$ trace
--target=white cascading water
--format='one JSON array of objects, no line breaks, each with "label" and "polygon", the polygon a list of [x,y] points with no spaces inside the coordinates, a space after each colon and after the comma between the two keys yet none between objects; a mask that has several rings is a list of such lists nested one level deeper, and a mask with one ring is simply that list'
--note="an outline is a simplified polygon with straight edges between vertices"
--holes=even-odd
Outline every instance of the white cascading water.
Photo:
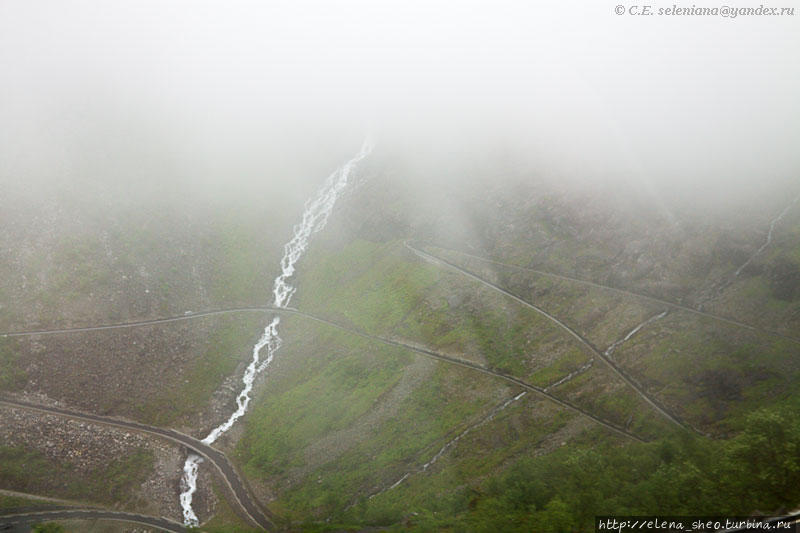
[{"label": "white cascading water", "polygon": [[442,446],[436,454],[427,462],[415,470],[406,473],[391,485],[372,494],[367,498],[370,500],[377,496],[393,489],[397,487],[413,474],[426,471],[429,467],[435,463],[451,448],[457,444],[459,440],[474,430],[482,426],[490,421],[500,412],[506,408],[511,404],[519,400],[528,393],[523,391],[505,401],[501,404],[490,411],[489,414],[476,423],[469,426],[456,436]]},{"label": "white cascading water", "polygon": [[627,341],[632,337],[640,330],[647,325],[666,316],[669,312],[668,310],[662,312],[647,319],[636,326],[631,330],[622,338],[616,341],[605,350],[604,355],[610,357],[621,344]]},{"label": "white cascading water", "polygon": [[[362,146],[359,153],[329,176],[315,197],[306,203],[301,222],[293,227],[293,237],[284,247],[284,254],[281,260],[281,273],[273,282],[274,307],[286,307],[296,289],[286,282],[295,273],[295,264],[306,250],[311,235],[324,228],[336,201],[348,182],[349,177],[354,167],[369,154],[373,146],[368,138]],[[277,328],[281,319],[276,315],[265,329],[260,339],[253,347],[251,360],[243,376],[243,387],[237,398],[237,408],[224,423],[213,429],[201,442],[211,445],[223,434],[230,429],[239,418],[244,415],[251,399],[250,395],[256,375],[263,371],[271,362],[282,341],[278,335]],[[197,487],[198,465],[202,462],[202,458],[195,454],[189,454],[184,465],[182,481],[183,492],[179,495],[185,525],[197,525],[199,521],[192,507],[192,500]],[[261,361],[260,352],[266,347],[266,357]]]},{"label": "white cascading water", "polygon": [[797,195],[782,211],[777,217],[770,222],[770,224],[766,240],[759,249],[746,260],[734,273],[734,277],[738,277],[744,268],[745,268],[759,255],[768,247],[772,240],[775,227],[794,205],[800,201],[800,195]]}]

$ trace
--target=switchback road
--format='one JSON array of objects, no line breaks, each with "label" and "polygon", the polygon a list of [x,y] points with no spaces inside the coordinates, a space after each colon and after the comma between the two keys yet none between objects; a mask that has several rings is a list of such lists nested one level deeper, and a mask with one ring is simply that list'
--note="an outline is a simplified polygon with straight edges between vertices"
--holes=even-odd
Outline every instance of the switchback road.
[{"label": "switchback road", "polygon": [[[699,310],[674,302],[645,294],[607,285],[584,279],[572,277],[556,273],[499,262],[494,260],[460,251],[431,245],[435,248],[451,252],[491,264],[528,272],[544,276],[594,287],[663,305],[675,310],[679,310],[752,331],[779,337],[799,345],[800,339],[776,331],[763,328],[734,319]],[[417,250],[411,246],[407,244],[407,246]]]},{"label": "switchback road", "polygon": [[[621,435],[640,441],[640,438],[618,426],[604,420],[577,406],[558,398],[538,387],[506,374],[465,360],[456,358],[415,345],[366,333],[320,317],[291,308],[280,308],[265,306],[214,310],[194,313],[190,315],[171,317],[142,321],[87,327],[11,332],[3,334],[17,337],[39,335],[62,334],[134,327],[173,322],[214,315],[243,312],[273,312],[299,316],[375,341],[413,351],[425,356],[449,363],[461,366],[508,381],[542,396],[559,405],[574,411]],[[137,424],[150,429],[156,433],[173,431]],[[213,449],[196,439],[192,439],[194,443]],[[194,449],[194,445],[186,445]]]},{"label": "switchback road", "polygon": [[276,529],[272,518],[255,503],[255,499],[251,496],[244,483],[232,465],[223,453],[195,438],[172,429],[164,429],[135,422],[47,406],[38,405],[12,399],[0,397],[0,407],[18,408],[98,423],[148,434],[158,436],[184,446],[206,459],[215,466],[225,481],[227,486],[243,517],[254,525],[269,530]]},{"label": "switchback road", "polygon": [[405,246],[422,259],[445,266],[482,284],[494,290],[539,313],[557,325],[575,339],[595,356],[601,360],[619,377],[627,384],[646,402],[669,421],[684,429],[692,429],[676,416],[671,413],[645,391],[624,372],[589,341],[579,333],[563,322],[543,309],[525,300],[503,288],[488,281],[448,261],[418,249],[406,241]]},{"label": "switchback road", "polygon": [[185,533],[186,529],[182,524],[163,518],[124,512],[92,509],[65,509],[61,510],[35,511],[0,516],[0,532],[19,530],[20,526],[33,525],[39,523],[61,520],[93,520],[97,519],[121,521],[139,524],[159,529],[164,531],[178,533]]}]

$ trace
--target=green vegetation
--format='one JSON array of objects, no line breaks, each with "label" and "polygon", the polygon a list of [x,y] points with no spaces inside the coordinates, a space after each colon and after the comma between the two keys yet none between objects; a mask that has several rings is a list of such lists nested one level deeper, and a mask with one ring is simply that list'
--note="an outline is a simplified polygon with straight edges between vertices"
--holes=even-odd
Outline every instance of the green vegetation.
[{"label": "green vegetation", "polygon": [[[458,489],[442,493],[435,476],[416,482],[413,478],[393,492],[360,504],[340,518],[340,523],[357,523],[375,526],[403,525],[403,530],[424,531],[438,530],[479,532],[510,531],[529,532],[593,531],[595,515],[621,514],[704,515],[711,509],[721,515],[744,515],[756,510],[777,513],[794,507],[800,496],[800,419],[794,406],[759,410],[750,414],[743,423],[742,431],[728,440],[713,440],[678,432],[646,444],[610,440],[603,434],[593,431],[546,455],[518,459],[501,473],[492,474],[484,483],[467,482]],[[318,523],[305,525],[307,531],[337,530]]]},{"label": "green vegetation", "polygon": [[742,432],[730,439],[717,441],[692,437],[682,434],[645,445],[610,446],[604,443],[591,447],[561,449],[545,457],[522,460],[503,475],[495,477],[473,503],[474,507],[459,522],[472,531],[536,531],[593,530],[594,516],[608,514],[708,514],[710,509],[721,515],[743,515],[758,509],[769,514],[795,506],[800,497],[800,419],[794,409],[777,408],[755,411],[748,416]]},{"label": "green vegetation", "polygon": [[[405,521],[425,523],[427,527],[451,525],[454,519],[466,513],[481,490],[482,480],[493,475],[507,465],[546,447],[547,436],[556,433],[575,421],[574,413],[552,408],[552,404],[533,402],[538,411],[548,414],[542,418],[531,418],[532,406],[523,403],[512,406],[496,418],[468,434],[427,472],[417,472],[394,489],[383,493],[372,499],[361,499],[353,509],[341,515],[340,520],[376,526],[386,526]],[[434,449],[419,458],[419,463],[431,459]]]},{"label": "green vegetation", "polygon": [[85,296],[101,287],[108,286],[113,280],[113,273],[106,263],[101,244],[99,240],[83,236],[74,236],[70,235],[62,239],[54,253],[50,264],[53,268],[51,293],[65,299]]},{"label": "green vegetation", "polygon": [[[480,419],[492,406],[513,395],[503,382],[461,368],[434,362],[405,350],[367,341],[325,326],[312,326],[300,319],[286,322],[285,336],[296,340],[282,348],[280,378],[256,400],[253,410],[246,420],[246,432],[237,449],[237,456],[247,475],[287,487],[276,501],[269,504],[273,511],[295,522],[306,523],[329,516],[340,525],[346,517],[341,511],[382,485],[387,485],[432,457],[443,444]],[[486,457],[471,466],[479,472],[487,463]],[[449,477],[436,490],[455,481]]]},{"label": "green vegetation", "polygon": [[[395,526],[414,531],[593,531],[595,514],[708,514],[710,509],[719,514],[742,515],[757,510],[776,513],[794,506],[800,497],[800,419],[797,401],[750,413],[742,422],[738,433],[730,439],[713,440],[676,431],[648,444],[623,442],[595,429],[573,440],[568,447],[559,447],[547,454],[536,456],[521,451],[473,449],[481,440],[469,440],[433,473],[412,475],[404,484],[371,500],[363,499],[345,512],[334,512],[329,523],[307,522],[300,528],[306,531],[332,531],[367,526]],[[486,436],[508,427],[510,412],[478,433]],[[494,455],[518,457],[498,473]],[[541,426],[538,439],[555,432],[566,420],[557,423]],[[341,488],[325,480],[317,492],[323,495]],[[339,460],[326,470],[357,466]],[[482,473],[490,476],[481,482]]]},{"label": "green vegetation", "polygon": [[232,525],[228,523],[224,517],[217,518],[215,514],[215,519],[210,523],[203,526],[194,528],[192,527],[187,528],[188,532],[196,531],[206,533],[256,533],[264,530],[258,529],[254,529],[246,526]]},{"label": "green vegetation", "polygon": [[201,527],[193,528],[187,528],[191,531],[201,531],[205,533],[254,533],[261,530],[249,527],[231,508],[217,483],[213,481],[212,490],[218,502],[213,518]]},{"label": "green vegetation", "polygon": [[527,381],[532,384],[541,387],[546,387],[553,384],[588,363],[590,357],[585,350],[578,346],[574,346],[562,352],[561,356],[552,364],[539,369],[528,376]]},{"label": "green vegetation", "polygon": [[110,504],[129,501],[134,492],[152,470],[154,458],[149,450],[138,449],[126,456],[114,460],[105,468],[95,470],[86,475],[78,475],[72,465],[50,459],[33,448],[0,446],[0,463],[3,467],[0,471],[0,486],[34,494],[46,494],[68,499],[84,500]]},{"label": "green vegetation", "polygon": [[[617,349],[613,357],[654,396],[695,426],[710,429],[724,419],[770,404],[772,398],[786,392],[799,372],[797,347],[773,336],[757,334],[710,319],[699,319],[684,312],[673,311],[669,316],[650,324]],[[624,296],[598,288],[582,286],[572,282],[555,280],[533,273],[480,261],[451,251],[435,249],[436,253],[486,278],[499,278],[501,285],[542,306],[585,335],[601,349],[662,308],[642,303],[636,296]],[[591,386],[592,375],[585,375],[558,389],[560,393],[578,394],[577,403],[608,419],[635,428],[648,423],[640,406],[631,401],[629,391],[618,388]],[[553,364],[536,370],[529,379],[540,386],[551,383],[576,367],[579,361],[563,351]],[[758,307],[784,312],[788,302],[768,302],[765,280],[753,278],[739,287],[760,287],[757,293],[750,294],[747,299],[759,302]],[[656,435],[651,427],[644,435]],[[628,420],[632,407],[634,420]]]},{"label": "green vegetation", "polygon": [[800,352],[797,346],[774,336],[760,335],[705,320],[699,321],[680,313],[675,313],[651,325],[637,337],[637,342],[621,346],[615,355],[620,364],[628,368],[652,389],[657,390],[663,402],[674,407],[683,416],[697,425],[716,431],[725,431],[732,417],[740,417],[758,408],[772,405],[776,399],[791,393],[794,387],[793,383],[800,372],[797,356]]},{"label": "green vegetation", "polygon": [[[598,430],[572,433],[567,447],[547,445],[547,438],[573,424],[576,416],[539,400],[536,404],[539,416],[522,431],[518,405],[485,426],[475,430],[440,460],[435,471],[412,475],[394,490],[366,499],[377,488],[388,486],[429,459],[441,445],[476,418],[475,409],[448,410],[452,384],[478,379],[472,374],[442,364],[432,380],[419,387],[399,406],[398,415],[361,433],[361,442],[304,471],[302,456],[292,449],[304,439],[271,439],[267,461],[247,473],[276,482],[285,471],[300,471],[302,477],[290,480],[272,508],[310,531],[347,530],[349,525],[400,526],[416,529],[560,531],[571,529],[591,530],[594,514],[707,512],[721,507],[736,513],[751,512],[750,500],[765,509],[778,509],[798,494],[784,489],[797,481],[797,468],[791,462],[797,443],[778,450],[766,450],[764,457],[780,456],[794,474],[777,489],[747,488],[747,475],[757,475],[758,454],[768,425],[785,425],[792,412],[753,409],[771,405],[765,394],[787,392],[771,377],[778,368],[788,369],[792,351],[778,342],[751,344],[741,335],[723,335],[702,322],[714,335],[685,326],[685,317],[670,323],[649,325],[615,354],[631,373],[640,377],[646,388],[670,405],[681,405],[692,421],[725,419],[724,427],[731,433],[736,420],[748,420],[729,441],[694,438],[677,431],[598,360],[594,368],[556,390],[559,395],[652,441],[648,444],[620,443],[619,438]],[[302,273],[300,308],[324,314],[377,334],[392,335],[457,353],[480,353],[489,366],[526,377],[544,386],[585,364],[588,356],[545,321],[463,279],[404,255],[398,244],[355,243],[319,252]],[[571,325],[605,347],[655,312],[652,307],[597,289],[570,287],[568,282],[543,282],[536,278],[537,303],[569,317]],[[703,414],[701,404],[710,400],[691,391],[706,388],[721,369],[737,367],[751,378],[742,383],[742,401],[721,396],[711,399],[725,406]],[[352,391],[335,364],[329,363],[306,370]],[[325,387],[285,383],[287,395],[298,389],[309,401]],[[707,383],[686,383],[686,367],[710,372]],[[295,399],[291,412],[301,413],[293,422],[302,429],[313,412],[301,409]],[[280,422],[265,412],[261,433]],[[485,410],[491,385],[480,386]],[[779,437],[794,443],[800,433],[795,422],[792,436]],[[441,419],[439,427],[427,433],[426,422]],[[270,441],[247,428],[254,441]],[[527,285],[525,276],[504,281]],[[741,461],[749,462],[745,473],[736,472]],[[273,397],[269,404],[281,410],[282,401]],[[343,401],[327,393],[322,401]],[[307,431],[306,447],[315,441]],[[545,444],[545,453],[530,453]],[[726,475],[715,481],[715,469]],[[684,389],[691,397],[675,395]],[[324,412],[340,409],[325,405]]]},{"label": "green vegetation", "polygon": [[5,494],[0,492],[0,510],[30,507],[38,507],[54,505],[52,502],[36,498]]},{"label": "green vegetation", "polygon": [[162,395],[148,399],[138,407],[138,418],[158,426],[167,426],[190,415],[207,404],[213,393],[220,387],[224,380],[232,375],[240,363],[247,360],[249,353],[264,322],[264,314],[241,314],[219,318],[208,337],[206,349],[192,365],[181,381],[174,386],[164,390]]},{"label": "green vegetation", "polygon": [[525,334],[529,328],[526,324],[518,322],[510,324],[507,318],[503,318],[499,316],[471,315],[467,318],[469,324],[467,328],[478,340],[481,352],[486,357],[489,367],[502,372],[514,375],[524,375],[525,371],[524,365],[521,359],[519,349]]},{"label": "green vegetation", "polygon": [[306,521],[313,517],[330,517],[336,522],[348,517],[343,511],[377,486],[388,485],[433,456],[439,448],[465,426],[464,420],[474,419],[475,406],[447,392],[447,372],[437,372],[430,381],[421,386],[412,396],[398,405],[396,415],[383,421],[370,430],[360,435],[357,443],[319,466],[305,477],[305,481],[285,493],[282,502],[292,519]]},{"label": "green vegetation", "polygon": [[[399,243],[383,245],[357,239],[338,250],[326,253],[310,252],[302,273],[301,292],[298,292],[298,306],[308,310],[317,309],[341,315],[356,326],[370,332],[383,333],[402,322],[408,312],[420,304],[423,296],[436,282],[439,277],[438,270],[423,264],[411,263],[399,253]],[[417,322],[412,327],[420,327]],[[347,301],[346,307],[340,304]]]},{"label": "green vegetation", "polygon": [[[486,414],[521,392],[505,381],[291,316],[281,318],[282,350],[256,387],[251,409],[231,438],[241,436],[230,454],[262,499],[294,530],[341,531],[378,527],[424,531],[591,531],[594,514],[748,513],[756,508],[766,512],[794,506],[800,498],[800,404],[790,401],[800,368],[797,348],[783,341],[673,311],[669,316],[649,325],[616,350],[614,360],[667,407],[716,438],[693,437],[674,428],[602,362],[550,392],[651,442],[641,445],[597,426],[592,420],[531,393],[489,419]],[[403,246],[401,238],[440,231],[409,219],[387,193],[386,203],[374,202],[364,214],[355,206],[317,238],[298,268],[294,306],[362,331],[418,344],[547,386],[585,365],[591,354],[550,320],[471,279],[416,257]],[[0,319],[11,324],[33,315],[44,324],[174,314],[193,309],[267,303],[282,244],[291,231],[263,231],[275,226],[260,206],[248,212],[220,211],[176,223],[170,214],[127,212],[102,241],[87,230],[54,243],[52,263],[36,250],[20,269],[43,283],[22,295],[15,280],[0,288],[8,301],[22,301],[24,311],[0,309]],[[719,235],[705,235],[684,248],[655,227],[622,228],[624,217],[608,221],[565,209],[560,195],[518,195],[525,207],[484,201],[483,225],[461,243],[486,247],[486,256],[646,292],[696,305],[711,293],[705,309],[790,331],[800,316],[796,290],[799,226],[768,250],[724,294],[714,295],[711,285],[732,271],[747,248],[740,243],[709,259],[704,247]],[[264,326],[264,314],[239,314],[192,324],[206,336],[191,362],[156,380],[153,392],[131,398],[135,418],[166,427],[187,424],[249,355],[254,340]],[[663,307],[634,297],[468,258],[439,249],[437,253],[554,314],[602,350]],[[131,507],[131,496],[152,466],[153,457],[143,450],[83,477],[28,448],[0,448],[0,484],[25,490]],[[12,340],[0,339],[0,388],[11,391],[25,381]],[[220,502],[211,521],[199,530],[215,533],[250,531],[213,487]],[[105,410],[105,397],[91,403]],[[6,496],[0,506],[20,503]]]},{"label": "green vegetation", "polygon": [[32,533],[62,533],[65,531],[64,527],[60,524],[56,522],[46,522],[48,523],[37,524],[32,527],[31,530]]},{"label": "green vegetation", "polygon": [[[261,475],[278,473],[291,466],[298,466],[302,460],[295,453],[326,434],[344,428],[362,416],[377,399],[399,379],[402,367],[409,363],[410,356],[394,348],[383,346],[371,347],[366,341],[335,331],[330,331],[317,345],[324,346],[336,345],[340,350],[316,353],[314,359],[295,376],[296,380],[287,391],[267,391],[265,398],[259,400],[247,421],[247,433],[240,443],[240,452],[246,459],[247,471]],[[348,348],[356,350],[364,356],[338,351]],[[283,357],[291,357],[284,352]]]},{"label": "green vegetation", "polygon": [[270,246],[263,246],[265,238],[273,232],[263,231],[270,223],[250,214],[228,213],[228,216],[217,218],[209,233],[205,236],[202,246],[207,251],[213,263],[203,268],[210,268],[209,295],[217,303],[263,304],[271,301],[271,284],[267,283],[271,272],[276,272],[279,258],[275,253],[282,250],[275,242]]},{"label": "green vegetation", "polygon": [[116,502],[125,501],[130,495],[130,490],[145,480],[153,468],[154,458],[152,452],[144,449],[137,449],[125,458],[114,460],[106,469],[92,473],[90,477],[89,489],[91,493],[98,494],[102,491],[106,492],[108,500]]},{"label": "green vegetation", "polygon": [[0,390],[6,391],[14,390],[22,387],[26,379],[26,372],[17,366],[18,357],[16,348],[16,344],[12,339],[4,338],[0,338]]},{"label": "green vegetation", "polygon": [[571,348],[558,341],[565,336],[558,328],[535,311],[511,302],[506,297],[467,278],[423,261],[412,254],[398,241],[385,244],[356,240],[345,246],[311,253],[299,278],[298,307],[333,318],[374,334],[397,337],[476,361],[503,372],[524,377],[532,370],[541,367],[540,356],[552,357],[552,353]]}]

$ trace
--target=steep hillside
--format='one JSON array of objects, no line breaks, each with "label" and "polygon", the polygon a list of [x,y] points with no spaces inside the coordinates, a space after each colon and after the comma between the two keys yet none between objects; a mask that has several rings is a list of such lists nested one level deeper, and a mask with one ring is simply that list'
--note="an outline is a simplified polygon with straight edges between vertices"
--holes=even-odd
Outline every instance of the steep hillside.
[{"label": "steep hillside", "polygon": [[[474,531],[591,529],[594,514],[781,511],[797,504],[798,471],[791,466],[792,449],[800,443],[795,382],[800,375],[800,278],[800,208],[789,195],[754,198],[746,210],[721,205],[702,214],[679,203],[654,205],[652,196],[583,189],[521,173],[500,185],[490,175],[451,176],[427,187],[425,175],[379,158],[347,190],[324,231],[315,234],[294,278],[296,313],[282,313],[282,346],[271,366],[257,378],[250,411],[214,445],[233,461],[260,502],[286,527],[316,530],[383,526]],[[42,332],[0,339],[1,390],[6,398],[124,418],[201,437],[231,413],[251,349],[274,312],[242,309],[270,304],[273,279],[298,206],[286,204],[278,213],[244,199],[198,210],[42,211],[34,218],[23,208],[4,211],[0,321],[4,332]],[[179,520],[180,465],[187,451],[141,436],[130,438],[50,419],[36,430],[37,415],[2,408],[14,427],[2,440],[6,465],[36,464],[36,469],[11,468],[2,488],[158,513]],[[196,512],[209,532],[245,527],[216,476],[202,463]],[[60,461],[88,454],[59,487],[45,481]],[[55,330],[161,319],[179,319],[112,329],[59,332]],[[783,469],[780,477],[751,479],[770,457]],[[94,482],[110,478],[115,489],[100,495]],[[108,462],[101,442],[118,451],[119,460]],[[228,313],[206,316],[205,311],[231,308]]]}]

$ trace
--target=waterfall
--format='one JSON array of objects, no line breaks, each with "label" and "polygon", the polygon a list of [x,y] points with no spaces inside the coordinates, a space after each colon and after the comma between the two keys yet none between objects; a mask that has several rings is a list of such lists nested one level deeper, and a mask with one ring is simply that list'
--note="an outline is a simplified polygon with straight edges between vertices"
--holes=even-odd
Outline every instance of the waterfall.
[{"label": "waterfall", "polygon": [[[357,154],[329,176],[321,188],[313,198],[306,202],[301,222],[294,226],[292,238],[285,244],[283,257],[280,262],[281,272],[274,280],[273,289],[273,306],[286,308],[296,288],[288,283],[295,271],[295,265],[306,250],[311,236],[325,227],[336,201],[345,187],[355,166],[372,151],[372,144],[367,138]],[[250,395],[256,376],[268,367],[283,342],[277,333],[281,318],[276,315],[266,327],[258,342],[253,347],[251,360],[242,378],[243,386],[236,400],[237,408],[224,422],[212,430],[202,441],[210,445],[233,426],[238,419],[245,414],[251,399]],[[197,489],[198,467],[203,458],[195,454],[189,454],[184,465],[180,499],[185,525],[197,525],[199,521],[192,507],[193,495]],[[266,348],[266,354],[262,360],[261,351]]]}]

